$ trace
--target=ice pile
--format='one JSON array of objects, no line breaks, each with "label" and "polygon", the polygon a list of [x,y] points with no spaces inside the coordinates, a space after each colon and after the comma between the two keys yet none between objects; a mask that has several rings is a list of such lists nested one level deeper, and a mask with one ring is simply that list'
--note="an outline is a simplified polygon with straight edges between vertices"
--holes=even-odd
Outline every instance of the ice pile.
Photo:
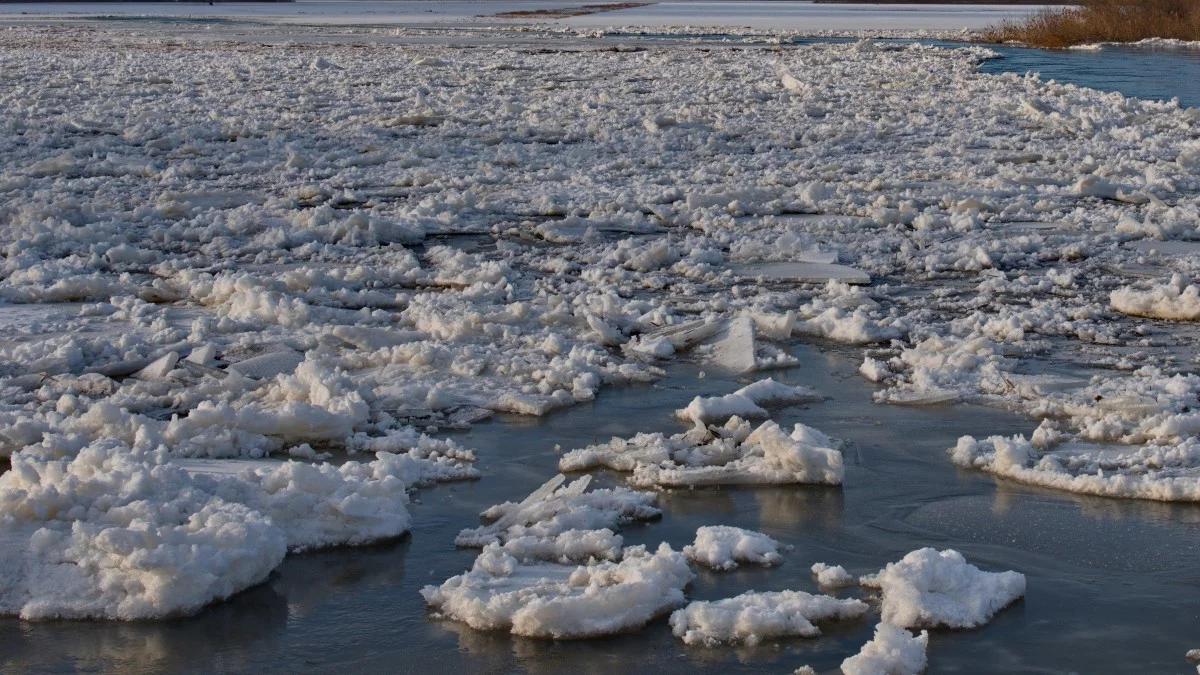
[{"label": "ice pile", "polygon": [[639,434],[629,439],[615,438],[607,443],[569,451],[559,461],[560,470],[577,471],[600,467],[632,472],[627,481],[632,485],[646,487],[673,487],[715,485],[819,484],[840,485],[844,471],[842,455],[824,434],[798,422],[790,435],[770,420],[752,430],[750,423],[733,416],[721,427],[696,428],[670,437],[660,433]]},{"label": "ice pile", "polygon": [[705,526],[698,528],[694,543],[684,547],[683,553],[690,561],[718,570],[735,570],[741,562],[750,563],[768,566],[777,565],[782,561],[778,542],[765,534],[731,526]]},{"label": "ice pile", "polygon": [[525,564],[493,544],[485,548],[470,571],[451,578],[439,586],[426,586],[421,592],[429,606],[444,617],[463,622],[478,630],[504,630],[516,635],[543,638],[580,638],[611,634],[634,629],[684,602],[683,589],[694,577],[683,555],[663,543],[654,553],[642,547],[625,548],[620,562],[594,562],[578,567],[543,563]]},{"label": "ice pile", "polygon": [[414,467],[429,461],[383,452],[372,462],[348,462],[339,466],[293,462],[256,462],[239,471],[235,463],[175,462],[162,450],[138,452],[112,440],[94,442],[63,458],[47,459],[22,453],[12,456],[12,468],[0,477],[0,534],[4,572],[0,576],[0,611],[32,619],[59,618],[145,619],[185,614],[262,581],[290,550],[371,542],[404,534],[410,525],[407,490],[415,481],[472,477],[468,466],[451,476],[430,462],[428,472]]},{"label": "ice pile", "polygon": [[814,622],[847,620],[861,617],[868,609],[867,603],[854,599],[842,599],[790,590],[775,592],[747,592],[735,597],[716,601],[696,601],[673,613],[669,619],[673,633],[687,644],[716,645],[729,642],[737,642],[753,645],[767,639],[789,636],[815,637],[821,634]]},{"label": "ice pile", "polygon": [[985,624],[998,612],[1024,595],[1026,584],[1024,575],[1011,571],[996,573],[985,572],[968,563],[959,552],[949,549],[940,552],[932,548],[924,548],[908,553],[899,562],[890,563],[879,572],[859,579],[862,585],[882,591],[881,615],[884,622],[905,628],[928,627],[972,628]]}]

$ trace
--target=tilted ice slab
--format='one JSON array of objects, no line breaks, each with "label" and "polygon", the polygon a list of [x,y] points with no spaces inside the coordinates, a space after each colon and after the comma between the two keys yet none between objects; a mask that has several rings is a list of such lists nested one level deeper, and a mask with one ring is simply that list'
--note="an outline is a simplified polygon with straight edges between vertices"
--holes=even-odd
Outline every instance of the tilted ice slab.
[{"label": "tilted ice slab", "polygon": [[735,597],[716,601],[695,601],[671,614],[670,623],[673,633],[687,644],[701,644],[711,646],[733,642],[755,645],[764,640],[789,636],[815,637],[821,634],[814,622],[856,619],[865,614],[868,608],[867,604],[857,599],[841,599],[798,591],[785,590],[777,592],[747,592]]},{"label": "tilted ice slab", "polygon": [[736,569],[740,563],[751,563],[769,566],[779,564],[783,560],[779,552],[780,545],[776,540],[762,533],[730,526],[703,526],[697,529],[695,540],[692,544],[684,547],[683,553],[690,561],[718,570],[729,570]]},{"label": "tilted ice slab", "polygon": [[605,467],[620,471],[632,471],[627,482],[638,487],[675,487],[731,484],[754,485],[779,484],[841,484],[844,470],[842,456],[825,434],[799,423],[790,435],[769,420],[752,431],[749,423],[734,416],[722,427],[697,428],[672,436],[661,434],[639,434],[629,439],[615,438],[608,443],[570,451],[560,459],[560,470],[574,471]]},{"label": "tilted ice slab", "polygon": [[1200,287],[1187,283],[1182,275],[1176,273],[1168,283],[1151,286],[1148,290],[1140,291],[1133,288],[1123,288],[1113,291],[1110,296],[1112,307],[1122,313],[1135,316],[1160,319],[1190,321],[1200,320]]},{"label": "tilted ice slab", "polygon": [[[163,452],[132,451],[116,441],[100,441],[85,447],[72,457],[50,461],[20,452],[12,457],[12,469],[0,477],[0,536],[6,544],[0,552],[0,611],[32,619],[57,618],[144,619],[189,613],[263,580],[289,550],[364,543],[402,535],[410,526],[407,491],[414,476],[448,478],[444,466],[422,471],[412,465],[427,461],[382,452],[374,462],[349,462],[339,466],[290,462],[253,462],[235,469],[232,461],[209,465],[193,460],[185,466],[170,462]],[[465,467],[454,478],[470,477]]]},{"label": "tilted ice slab", "polygon": [[503,545],[503,550],[522,559],[585,561],[590,558],[611,559],[619,557],[622,539],[612,532],[622,524],[661,516],[654,493],[634,491],[621,487],[588,491],[592,476],[584,476],[567,484],[564,475],[559,474],[518,503],[508,502],[491,507],[482,514],[493,521],[485,526],[461,530],[455,541],[458,546],[481,547],[495,543]]},{"label": "tilted ice slab", "polygon": [[747,263],[734,266],[733,270],[740,276],[779,282],[812,283],[822,283],[832,280],[858,285],[871,283],[869,274],[855,268],[830,262],[769,262],[765,263]]},{"label": "tilted ice slab", "polygon": [[878,573],[860,578],[861,585],[880,589],[882,593],[881,617],[884,622],[907,628],[944,626],[952,628],[973,628],[986,623],[998,612],[1024,595],[1026,584],[1024,575],[1013,571],[997,573],[985,572],[968,563],[959,552],[948,549],[940,552],[932,548],[924,548],[909,553],[898,562],[890,563]]},{"label": "tilted ice slab", "polygon": [[1175,445],[1109,446],[1067,443],[1052,452],[1040,453],[1030,441],[1021,436],[1008,437],[994,436],[981,440],[965,435],[950,452],[951,461],[960,466],[982,470],[994,475],[1033,485],[1082,494],[1163,501],[1200,502],[1200,439],[1192,437]]},{"label": "tilted ice slab", "polygon": [[580,638],[600,636],[636,629],[684,601],[683,589],[694,576],[683,555],[664,544],[652,553],[642,546],[625,548],[620,562],[605,561],[576,566],[541,563],[525,565],[493,543],[481,553],[470,571],[451,578],[439,586],[427,586],[420,591],[428,605],[442,616],[465,623],[478,630],[502,630],[517,635],[541,638]]},{"label": "tilted ice slab", "polygon": [[676,411],[676,415],[681,419],[691,422],[699,426],[722,422],[734,416],[745,418],[760,418],[767,417],[768,413],[764,406],[775,406],[791,404],[819,399],[819,395],[809,387],[788,385],[778,382],[771,378],[767,378],[743,387],[728,395],[707,397],[696,396],[685,408]]},{"label": "tilted ice slab", "polygon": [[923,630],[916,637],[907,630],[882,621],[877,625],[872,640],[866,643],[857,654],[844,660],[840,667],[843,675],[918,675],[926,670],[927,661],[928,631]]}]

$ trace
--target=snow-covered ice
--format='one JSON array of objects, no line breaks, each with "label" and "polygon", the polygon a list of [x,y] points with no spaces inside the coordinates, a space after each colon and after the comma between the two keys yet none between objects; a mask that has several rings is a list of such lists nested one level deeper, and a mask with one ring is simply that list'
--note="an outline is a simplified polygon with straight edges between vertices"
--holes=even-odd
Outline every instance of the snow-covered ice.
[{"label": "snow-covered ice", "polygon": [[861,585],[881,590],[882,596],[881,614],[884,622],[905,628],[929,627],[972,628],[985,624],[998,612],[1023,596],[1026,589],[1025,575],[1012,571],[995,573],[983,571],[968,563],[960,553],[950,549],[939,551],[932,548],[924,548],[908,553],[899,562],[889,563],[880,572],[860,578]]},{"label": "snow-covered ice", "polygon": [[755,428],[748,422],[734,415],[722,426],[694,427],[688,431],[670,436],[660,433],[642,433],[628,439],[613,438],[610,442],[569,451],[560,459],[559,468],[565,471],[577,471],[603,467],[632,473],[626,478],[630,484],[641,487],[674,487],[716,485],[841,484],[844,472],[843,456],[826,434],[798,422],[790,434],[773,421],[767,421]]},{"label": "snow-covered ice", "polygon": [[785,590],[776,592],[747,592],[735,597],[716,601],[695,601],[671,614],[670,623],[673,633],[687,644],[714,646],[722,643],[737,642],[753,645],[769,639],[792,636],[813,637],[820,635],[820,630],[813,622],[833,621],[856,619],[865,614],[868,608],[867,603],[854,599],[841,599],[798,591]]},{"label": "snow-covered ice", "polygon": [[783,560],[779,552],[780,546],[776,540],[762,533],[730,526],[703,526],[697,529],[695,542],[683,548],[683,553],[690,561],[718,570],[729,570],[736,569],[740,563],[751,563],[768,566],[777,565]]},{"label": "snow-covered ice", "polygon": [[439,586],[426,586],[421,592],[429,606],[444,617],[463,622],[478,630],[504,630],[516,635],[543,638],[580,638],[600,636],[635,629],[684,602],[683,589],[694,576],[682,554],[663,543],[655,552],[636,546],[625,549],[620,562],[598,562],[577,566],[541,563],[523,564],[493,543],[482,552],[471,570],[448,580]]},{"label": "snow-covered ice", "polygon": [[925,629],[915,636],[906,630],[885,622],[876,626],[873,639],[865,644],[859,653],[843,661],[840,667],[843,675],[918,675],[926,670],[927,660],[926,652],[929,636]]}]

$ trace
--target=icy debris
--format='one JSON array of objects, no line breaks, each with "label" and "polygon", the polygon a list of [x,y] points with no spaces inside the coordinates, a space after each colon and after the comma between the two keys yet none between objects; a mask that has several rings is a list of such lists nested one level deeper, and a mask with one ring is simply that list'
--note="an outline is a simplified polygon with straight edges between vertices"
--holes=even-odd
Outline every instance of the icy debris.
[{"label": "icy debris", "polygon": [[914,637],[908,630],[883,622],[876,625],[873,639],[865,644],[859,653],[844,660],[841,665],[842,675],[918,675],[924,672],[927,664],[928,631],[924,630]]},{"label": "icy debris", "polygon": [[697,428],[669,437],[662,434],[639,434],[629,439],[614,438],[611,442],[567,452],[560,460],[560,469],[566,471],[584,470],[601,466],[620,471],[633,471],[627,480],[632,485],[643,487],[672,487],[735,484],[752,485],[779,484],[840,484],[844,472],[842,454],[832,447],[827,435],[798,423],[790,436],[769,420],[752,431],[749,423],[735,416],[722,427]]},{"label": "icy debris", "polygon": [[785,590],[777,592],[747,592],[735,597],[716,601],[695,601],[671,614],[670,623],[673,633],[687,644],[714,646],[724,643],[738,642],[754,646],[764,640],[790,636],[815,637],[821,634],[814,622],[834,621],[856,619],[865,614],[868,608],[867,604],[857,599],[840,599],[798,591]]},{"label": "icy debris", "polygon": [[31,619],[64,618],[142,619],[186,614],[261,581],[290,550],[365,543],[402,534],[409,529],[407,482],[410,458],[382,453],[370,463],[350,462],[338,466],[295,462],[226,462],[169,460],[162,451],[137,452],[114,441],[100,441],[82,448],[72,457],[48,461],[21,453],[12,456],[12,469],[0,477],[0,556],[4,571],[0,588],[0,611]]},{"label": "icy debris", "polygon": [[[578,545],[569,537],[551,544],[548,540],[573,530],[596,530],[616,528],[625,523],[656,518],[661,515],[654,493],[639,492],[620,487],[588,491],[592,476],[584,476],[568,484],[564,475],[559,474],[536,490],[519,503],[507,502],[488,508],[482,515],[493,521],[486,526],[461,530],[455,541],[458,546],[480,547],[496,542],[505,543],[521,537],[532,537],[539,541],[528,543],[541,547]],[[555,558],[566,554],[554,547]]]},{"label": "icy debris", "polygon": [[960,466],[979,469],[995,475],[1024,483],[1082,494],[1163,501],[1200,502],[1200,439],[1190,437],[1176,445],[1149,445],[1138,447],[1094,446],[1067,444],[1053,452],[1042,454],[1023,436],[1006,437],[995,436],[980,440],[964,435],[950,451],[951,461]]},{"label": "icy debris", "polygon": [[1174,274],[1168,283],[1154,286],[1145,291],[1141,291],[1126,287],[1113,291],[1110,296],[1112,307],[1122,313],[1134,316],[1170,320],[1193,321],[1200,320],[1200,287],[1188,283],[1182,275]]},{"label": "icy debris", "polygon": [[861,585],[880,589],[883,597],[881,609],[882,622],[905,628],[928,627],[972,628],[987,623],[997,612],[1024,596],[1026,583],[1024,575],[1013,571],[997,573],[984,572],[966,562],[961,553],[948,549],[940,552],[932,548],[924,548],[909,553],[898,562],[890,563],[878,573],[860,578]]},{"label": "icy debris", "polygon": [[642,547],[625,548],[620,562],[596,562],[576,567],[542,563],[525,565],[493,543],[481,553],[472,570],[451,578],[439,586],[426,586],[421,592],[427,604],[441,616],[463,622],[478,630],[502,630],[520,636],[543,638],[580,638],[600,636],[636,629],[684,601],[683,589],[694,576],[682,554],[663,544],[653,553]]},{"label": "icy debris", "polygon": [[841,565],[831,565],[821,562],[816,562],[811,567],[811,571],[816,578],[819,586],[823,588],[840,588],[855,585],[856,579],[850,574]]},{"label": "icy debris", "polygon": [[734,416],[745,418],[763,418],[769,415],[764,405],[785,405],[818,399],[819,395],[809,387],[788,385],[778,382],[770,377],[745,386],[728,395],[709,397],[695,397],[687,407],[676,411],[676,415],[682,420],[689,421],[699,427],[724,421]]},{"label": "icy debris", "polygon": [[767,566],[778,565],[782,560],[779,550],[779,542],[762,533],[729,526],[704,526],[697,529],[694,543],[684,547],[683,553],[689,560],[717,570],[735,570],[740,562],[752,563]]},{"label": "icy debris", "polygon": [[1090,175],[1082,178],[1074,185],[1075,193],[1081,196],[1091,196],[1135,204],[1143,204],[1149,202],[1150,198],[1145,195],[1132,190],[1127,186],[1118,184],[1094,175]]}]

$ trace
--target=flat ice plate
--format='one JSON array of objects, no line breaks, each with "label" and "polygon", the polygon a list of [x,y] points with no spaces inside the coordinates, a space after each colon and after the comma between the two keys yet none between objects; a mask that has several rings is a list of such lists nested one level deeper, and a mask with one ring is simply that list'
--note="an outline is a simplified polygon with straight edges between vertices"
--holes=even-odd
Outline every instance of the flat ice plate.
[{"label": "flat ice plate", "polygon": [[213,459],[191,458],[172,458],[170,463],[183,469],[191,474],[205,474],[219,476],[236,476],[246,469],[273,468],[280,466],[282,462],[278,460],[250,459]]},{"label": "flat ice plate", "polygon": [[848,266],[829,263],[807,262],[774,262],[743,264],[732,266],[733,271],[740,276],[745,277],[761,278],[774,281],[786,281],[814,283],[835,280],[851,284],[870,284],[870,276],[862,271]]},{"label": "flat ice plate", "polygon": [[1200,241],[1180,241],[1176,240],[1166,241],[1143,239],[1126,245],[1131,249],[1147,253],[1154,253],[1165,256],[1174,257],[1193,256],[1200,255]]}]

